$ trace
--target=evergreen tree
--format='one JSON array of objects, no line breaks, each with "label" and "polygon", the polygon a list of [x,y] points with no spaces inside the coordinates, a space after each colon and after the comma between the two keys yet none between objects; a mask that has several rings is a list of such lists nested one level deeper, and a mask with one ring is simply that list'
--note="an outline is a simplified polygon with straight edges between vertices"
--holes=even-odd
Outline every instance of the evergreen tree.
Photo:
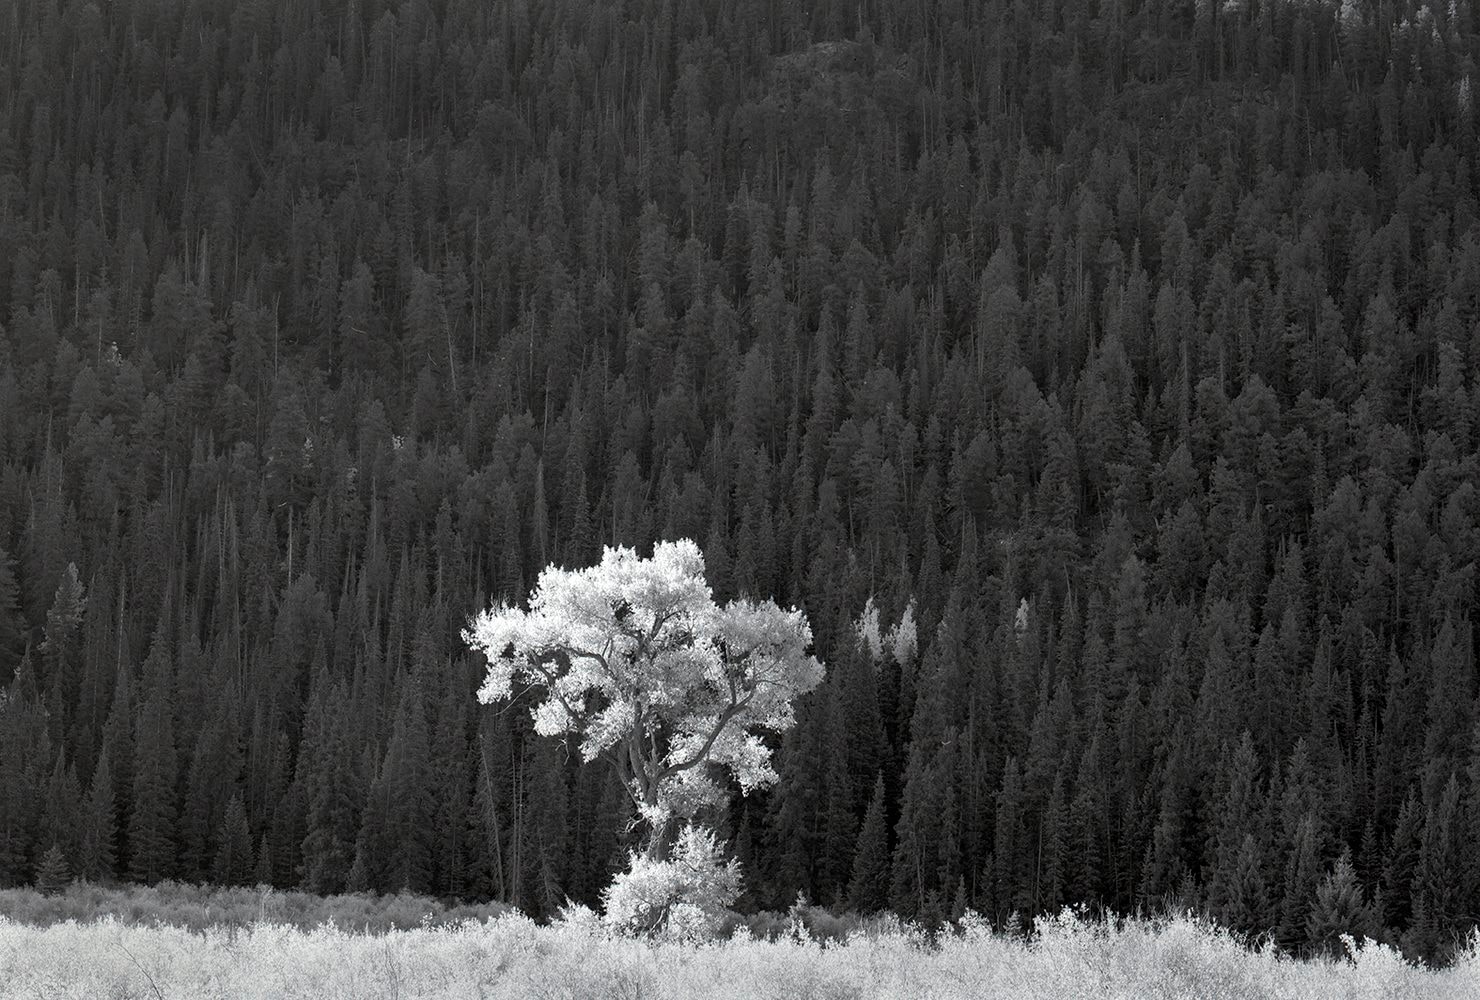
[{"label": "evergreen tree", "polygon": [[849,759],[844,706],[836,693],[836,681],[829,685],[828,697],[831,702],[827,712],[825,798],[822,805],[821,834],[818,844],[816,891],[820,900],[830,905],[840,901],[847,892],[858,830],[858,821],[854,811],[853,785],[848,767]]},{"label": "evergreen tree", "polygon": [[307,776],[307,833],[302,846],[303,884],[312,891],[330,893],[342,890],[354,859],[355,842],[359,824],[360,805],[353,760],[353,748],[348,738],[349,717],[347,704],[340,689],[336,687],[318,720],[320,745],[316,748],[313,769]]},{"label": "evergreen tree", "polygon": [[1345,955],[1346,949],[1340,937],[1347,934],[1358,944],[1373,936],[1376,927],[1373,915],[1365,900],[1348,854],[1343,853],[1334,866],[1322,879],[1306,922],[1305,935],[1312,953],[1336,958]]},{"label": "evergreen tree", "polygon": [[65,858],[74,859],[79,858],[82,811],[82,798],[74,767],[69,764],[64,751],[58,755],[45,788],[38,843],[49,843],[60,847]]},{"label": "evergreen tree", "polygon": [[[428,891],[432,867],[430,822],[433,812],[428,782],[430,763],[425,714],[414,678],[400,681],[400,695],[391,733],[378,774],[372,784],[356,847],[356,855],[348,878],[351,888],[374,888],[380,891]],[[315,865],[333,861],[326,842],[323,852],[312,858]],[[332,874],[331,868],[320,867],[320,875]]]},{"label": "evergreen tree", "polygon": [[211,869],[212,880],[221,885],[248,885],[252,877],[252,855],[251,838],[244,806],[240,795],[233,795],[229,801],[220,827],[216,834],[217,850]]},{"label": "evergreen tree", "polygon": [[260,839],[253,869],[252,881],[255,885],[271,887],[274,883],[274,868],[269,837],[265,833]]},{"label": "evergreen tree", "polygon": [[886,908],[889,902],[890,866],[887,823],[885,813],[885,787],[881,774],[875,781],[873,792],[858,837],[848,889],[847,902],[849,907],[864,913],[878,912]]},{"label": "evergreen tree", "polygon": [[44,655],[49,679],[50,701],[54,711],[65,717],[55,721],[65,724],[75,707],[79,693],[80,671],[78,635],[86,607],[86,600],[75,562],[69,562],[62,573],[46,617],[44,639],[39,649]]},{"label": "evergreen tree", "polygon": [[15,678],[0,698],[0,800],[7,805],[0,813],[0,884],[11,886],[26,884],[31,880],[33,861],[41,846],[34,841],[42,815],[48,777],[54,770],[46,713],[39,704],[30,680],[31,666],[28,658],[23,658]]},{"label": "evergreen tree", "polygon": [[1451,934],[1467,917],[1468,896],[1465,885],[1466,851],[1474,849],[1464,841],[1460,810],[1461,791],[1457,776],[1451,775],[1437,802],[1428,809],[1413,880],[1413,921],[1403,940],[1404,950],[1429,962],[1448,960],[1451,949],[1456,946]]},{"label": "evergreen tree", "polygon": [[925,759],[926,751],[918,745],[912,749],[909,767],[906,772],[899,817],[895,829],[895,847],[892,860],[889,899],[891,909],[910,919],[924,914],[939,873],[939,822],[942,788],[941,775]]},{"label": "evergreen tree", "polygon": [[1319,855],[1317,824],[1315,817],[1308,814],[1300,821],[1285,869],[1281,889],[1283,897],[1276,937],[1281,946],[1293,952],[1304,951],[1311,942],[1307,935],[1309,917],[1319,889],[1319,870],[1321,863]]},{"label": "evergreen tree", "polygon": [[42,856],[37,865],[35,877],[36,890],[44,895],[56,895],[61,893],[72,880],[71,871],[64,854],[58,845],[52,844]]},{"label": "evergreen tree", "polygon": [[0,547],[0,688],[11,683],[29,629],[22,616],[19,601],[19,590],[14,575],[12,561],[3,547]]},{"label": "evergreen tree", "polygon": [[108,882],[115,876],[117,868],[117,801],[108,752],[105,746],[94,769],[86,801],[83,806],[80,847],[77,870],[80,877],[93,882]]},{"label": "evergreen tree", "polygon": [[1264,876],[1262,852],[1253,835],[1247,833],[1241,842],[1227,890],[1227,897],[1222,910],[1222,922],[1231,929],[1250,936],[1257,936],[1269,929],[1271,917],[1267,883]]},{"label": "evergreen tree", "polygon": [[132,802],[128,825],[129,875],[135,880],[150,883],[172,876],[176,865],[176,826],[178,815],[176,796],[177,761],[169,701],[167,692],[156,692],[143,704],[137,724],[138,742],[136,750]]},{"label": "evergreen tree", "polygon": [[1397,820],[1384,852],[1380,880],[1380,886],[1384,911],[1381,915],[1385,926],[1399,931],[1408,929],[1414,916],[1415,895],[1413,889],[1413,882],[1418,865],[1422,834],[1422,815],[1415,795],[1411,790],[1398,813]]}]

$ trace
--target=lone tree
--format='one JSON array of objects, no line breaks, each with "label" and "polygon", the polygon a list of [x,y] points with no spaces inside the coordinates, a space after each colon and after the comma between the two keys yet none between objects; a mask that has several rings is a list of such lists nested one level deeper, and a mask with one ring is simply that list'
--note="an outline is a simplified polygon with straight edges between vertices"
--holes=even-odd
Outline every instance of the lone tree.
[{"label": "lone tree", "polygon": [[745,598],[718,605],[704,579],[704,559],[695,542],[658,542],[650,559],[640,558],[631,548],[606,548],[598,566],[571,570],[550,566],[541,573],[526,610],[499,604],[477,616],[463,634],[466,643],[488,656],[488,675],[477,696],[484,704],[510,698],[516,686],[541,693],[533,711],[536,732],[545,735],[578,734],[583,760],[606,759],[615,767],[647,828],[642,860],[649,865],[668,861],[679,819],[691,821],[704,806],[723,804],[728,795],[717,779],[728,771],[744,793],[775,781],[769,751],[756,730],[782,731],[794,724],[792,701],[821,682],[824,667],[807,652],[812,633],[801,611]]}]

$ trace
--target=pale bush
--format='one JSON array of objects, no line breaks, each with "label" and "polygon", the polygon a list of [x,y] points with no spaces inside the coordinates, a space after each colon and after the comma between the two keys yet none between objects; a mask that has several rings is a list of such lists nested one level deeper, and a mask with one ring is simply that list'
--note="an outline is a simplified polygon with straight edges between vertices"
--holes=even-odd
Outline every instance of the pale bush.
[{"label": "pale bush", "polygon": [[682,828],[667,860],[655,860],[633,853],[628,869],[617,876],[603,895],[607,921],[614,927],[637,933],[657,933],[676,941],[706,941],[715,935],[741,890],[741,874],[738,860],[727,860],[713,833],[691,824]]}]

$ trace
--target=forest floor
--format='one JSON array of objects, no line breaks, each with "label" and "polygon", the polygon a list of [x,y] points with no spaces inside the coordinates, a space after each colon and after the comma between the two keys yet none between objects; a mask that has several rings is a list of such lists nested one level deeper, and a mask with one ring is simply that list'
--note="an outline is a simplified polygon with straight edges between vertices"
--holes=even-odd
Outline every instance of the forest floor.
[{"label": "forest floor", "polygon": [[1384,946],[1368,943],[1343,960],[1296,961],[1268,949],[1249,951],[1225,933],[1193,919],[1125,922],[1114,928],[1066,916],[1043,922],[1031,943],[973,927],[928,943],[916,934],[858,934],[844,943],[825,945],[796,938],[772,941],[738,939],[703,945],[641,941],[609,935],[590,917],[543,927],[515,914],[375,933],[354,932],[332,922],[308,929],[288,923],[225,924],[198,929],[166,923],[142,925],[116,915],[39,926],[6,914],[9,893],[0,903],[0,997],[87,998],[415,998],[756,998],[1097,998],[1248,998],[1407,998],[1472,1000],[1480,994],[1480,942],[1473,941],[1455,964],[1441,971],[1414,967]]}]

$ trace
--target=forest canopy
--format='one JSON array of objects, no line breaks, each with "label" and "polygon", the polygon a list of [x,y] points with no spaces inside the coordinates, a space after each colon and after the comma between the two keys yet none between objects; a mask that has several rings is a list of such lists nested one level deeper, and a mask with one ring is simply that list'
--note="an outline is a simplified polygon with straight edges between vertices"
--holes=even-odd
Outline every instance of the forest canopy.
[{"label": "forest canopy", "polygon": [[469,613],[525,600],[545,565],[591,566],[604,547],[696,539],[716,599],[769,599],[804,611],[827,674],[773,747],[777,784],[727,810],[720,832],[747,872],[742,909],[812,901],[938,923],[970,906],[1000,924],[1078,902],[1111,913],[1187,906],[1300,951],[1364,929],[1435,959],[1480,915],[1480,733],[1475,664],[1480,253],[1474,2],[1064,0],[1056,3],[432,0],[266,3],[36,0],[0,9],[0,885],[31,884],[52,846],[85,878],[426,892],[551,914],[567,897],[593,905],[631,846],[631,803],[618,780],[534,731],[527,700],[481,708],[474,696],[487,665],[459,641]]}]

